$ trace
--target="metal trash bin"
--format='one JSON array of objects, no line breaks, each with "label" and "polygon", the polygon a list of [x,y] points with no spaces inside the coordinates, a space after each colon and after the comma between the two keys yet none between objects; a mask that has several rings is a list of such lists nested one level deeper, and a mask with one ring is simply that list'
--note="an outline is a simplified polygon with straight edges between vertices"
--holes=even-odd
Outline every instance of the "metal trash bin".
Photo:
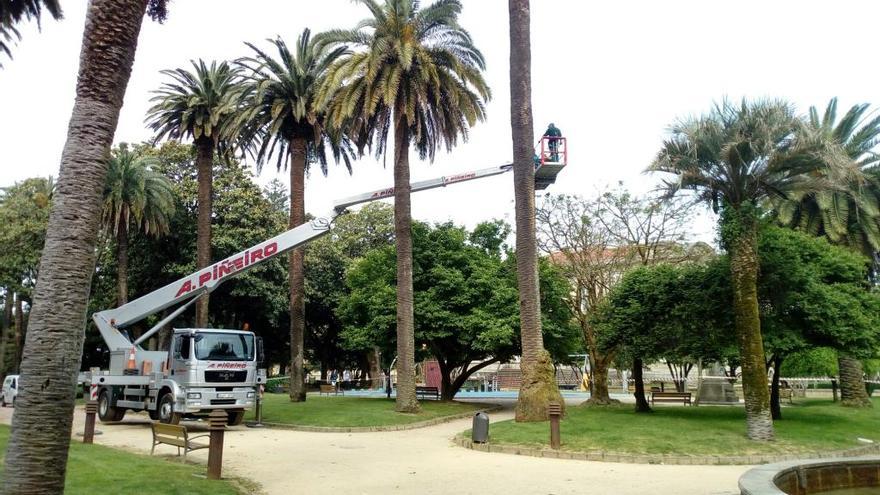
[{"label": "metal trash bin", "polygon": [[487,414],[483,412],[479,412],[474,415],[472,429],[472,440],[476,443],[487,443],[489,435],[489,419]]}]

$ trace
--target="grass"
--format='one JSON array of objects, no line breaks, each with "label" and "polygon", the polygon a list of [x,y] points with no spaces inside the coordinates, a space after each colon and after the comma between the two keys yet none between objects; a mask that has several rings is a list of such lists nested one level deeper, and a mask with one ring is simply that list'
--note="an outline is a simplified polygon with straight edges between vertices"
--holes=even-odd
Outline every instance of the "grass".
[{"label": "grass", "polygon": [[[263,406],[263,421],[269,423],[279,423],[300,426],[341,427],[361,427],[401,425],[471,412],[484,406],[458,402],[420,401],[422,411],[418,414],[403,414],[394,411],[395,399],[347,397],[339,396],[323,397],[309,395],[305,402],[293,403],[289,401],[289,396],[285,394],[265,394]],[[253,410],[247,414],[249,419],[253,419]]]},{"label": "grass", "polygon": [[[845,449],[865,445],[857,440],[858,437],[880,441],[877,425],[880,418],[880,399],[874,399],[874,408],[866,410],[846,408],[826,400],[802,400],[791,406],[782,408],[783,420],[774,422],[777,440],[766,443],[749,441],[745,435],[745,413],[741,407],[711,406],[690,407],[680,406],[657,406],[652,414],[634,414],[631,405],[612,406],[603,408],[569,407],[561,428],[562,449],[576,451],[597,451],[643,454],[740,455],[807,452]],[[490,441],[494,443],[544,447],[549,445],[549,423],[519,423],[504,421],[490,426]]]},{"label": "grass", "polygon": [[[69,454],[65,487],[65,493],[72,494],[119,493],[145,493],[161,495],[210,495],[235,494],[240,493],[228,481],[211,481],[204,478],[205,467],[180,463],[156,457],[135,454],[98,445],[87,445],[72,440]],[[5,425],[0,425],[0,479],[3,478],[3,462],[11,428]]]}]

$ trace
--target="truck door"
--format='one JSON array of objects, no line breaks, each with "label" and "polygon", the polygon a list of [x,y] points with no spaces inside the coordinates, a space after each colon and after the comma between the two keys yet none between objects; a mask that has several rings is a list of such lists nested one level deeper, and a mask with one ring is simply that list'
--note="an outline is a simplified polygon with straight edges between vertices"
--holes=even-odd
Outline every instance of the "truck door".
[{"label": "truck door", "polygon": [[177,376],[186,375],[189,370],[189,363],[191,359],[191,336],[188,334],[179,334],[174,337],[172,348],[171,375]]}]

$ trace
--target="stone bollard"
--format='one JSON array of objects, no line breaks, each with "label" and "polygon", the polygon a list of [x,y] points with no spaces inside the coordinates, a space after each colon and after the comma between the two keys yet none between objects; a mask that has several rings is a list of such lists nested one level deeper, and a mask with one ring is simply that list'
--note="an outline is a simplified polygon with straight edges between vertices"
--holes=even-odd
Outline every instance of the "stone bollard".
[{"label": "stone bollard", "polygon": [[228,415],[226,411],[220,409],[216,409],[210,413],[208,418],[210,433],[207,473],[208,479],[216,480],[221,478],[222,458],[224,437],[224,433],[228,419]]},{"label": "stone bollard", "polygon": [[562,414],[562,408],[560,404],[556,402],[551,402],[548,406],[548,413],[550,421],[550,445],[552,449],[557,450],[560,448],[560,418]]},{"label": "stone bollard", "polygon": [[83,436],[83,443],[92,445],[95,433],[95,425],[96,419],[95,419],[98,407],[97,402],[89,400],[85,406],[86,418]]}]

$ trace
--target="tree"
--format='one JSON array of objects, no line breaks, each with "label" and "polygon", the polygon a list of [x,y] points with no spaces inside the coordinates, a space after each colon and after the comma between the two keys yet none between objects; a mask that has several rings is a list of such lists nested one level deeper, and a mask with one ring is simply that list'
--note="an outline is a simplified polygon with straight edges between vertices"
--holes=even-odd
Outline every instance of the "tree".
[{"label": "tree", "polygon": [[555,382],[555,376],[549,373],[550,360],[544,351],[540,315],[541,311],[537,263],[537,247],[535,223],[534,178],[533,146],[534,136],[531,95],[531,68],[530,9],[529,0],[509,0],[510,52],[511,129],[512,133],[516,234],[517,266],[520,315],[522,323],[522,361],[523,381],[519,391],[516,412],[516,421],[540,421],[548,419],[547,410],[549,402],[564,403]]},{"label": "tree", "polygon": [[86,308],[94,264],[101,209],[101,193],[104,186],[109,152],[130,74],[145,8],[161,20],[165,4],[160,0],[92,0],[87,11],[76,93],[66,144],[62,153],[59,180],[50,215],[21,367],[21,383],[5,460],[4,494],[62,493],[71,432],[75,384],[82,347]]},{"label": "tree", "polygon": [[[423,355],[429,354],[438,360],[442,381],[441,394],[442,400],[451,400],[471,375],[491,364],[508,361],[519,352],[519,319],[516,304],[515,256],[501,250],[503,239],[509,234],[509,226],[496,222],[480,224],[472,233],[448,223],[431,227],[421,223],[414,224],[415,340]],[[393,302],[395,295],[394,249],[387,246],[369,252],[348,271],[349,294],[343,296],[339,310],[346,325],[342,335],[348,347],[365,350],[375,345],[390,347],[395,339]],[[578,351],[576,333],[563,299],[568,287],[561,276],[549,263],[541,263],[541,280],[545,293],[543,321],[548,348],[558,361],[568,362],[568,354]],[[485,235],[494,230],[495,236]]]},{"label": "tree", "polygon": [[[270,40],[279,53],[277,60],[251,43],[246,43],[257,55],[253,58],[244,58],[238,62],[248,70],[246,77],[250,95],[241,119],[246,133],[244,139],[256,157],[258,169],[271,160],[277,147],[277,166],[279,171],[290,163],[290,208],[289,227],[293,228],[305,222],[304,192],[306,171],[312,163],[317,163],[322,173],[327,174],[326,148],[329,147],[336,162],[343,161],[350,174],[351,170],[349,141],[344,133],[327,125],[325,114],[317,105],[316,94],[327,76],[328,67],[347,50],[343,47],[331,49],[314,41],[309,30],[305,29],[298,39],[293,54],[282,39]],[[291,401],[305,401],[306,397],[303,371],[305,314],[304,295],[304,247],[291,251],[289,269],[290,299],[290,379],[289,393]]]},{"label": "tree", "polygon": [[419,410],[415,392],[413,298],[413,273],[410,192],[409,147],[414,144],[422,159],[433,159],[439,145],[451,149],[460,139],[467,139],[469,128],[485,118],[484,102],[490,98],[490,91],[482,76],[485,65],[483,55],[474,45],[470,36],[457,22],[462,6],[460,0],[442,0],[422,8],[417,0],[386,0],[382,5],[373,0],[359,0],[372,14],[353,30],[332,30],[321,37],[321,43],[351,45],[356,51],[340,58],[331,68],[319,99],[327,107],[332,122],[338,127],[347,123],[348,131],[361,149],[373,145],[376,156],[384,156],[389,132],[393,129],[396,263],[397,267],[397,363],[398,375],[397,412],[415,412]]},{"label": "tree", "polygon": [[108,165],[108,173],[104,193],[104,203],[102,217],[103,228],[115,235],[117,255],[117,305],[128,303],[128,251],[129,229],[142,230],[147,234],[161,236],[169,232],[169,217],[174,213],[174,201],[171,183],[167,178],[153,170],[154,161],[145,156],[139,156],[125,145],[113,152]]},{"label": "tree", "polygon": [[[834,244],[846,246],[873,259],[880,248],[880,186],[877,170],[880,156],[875,150],[880,134],[880,116],[867,121],[868,104],[854,105],[838,122],[837,117],[837,99],[833,98],[829,102],[821,119],[815,106],[810,108],[809,125],[827,139],[840,145],[849,157],[866,174],[848,181],[843,189],[829,189],[803,195],[795,202],[781,203],[776,212],[778,221],[782,224],[826,238]],[[839,356],[842,404],[857,407],[872,407],[865,389],[861,362],[843,352]],[[822,175],[833,175],[835,170],[821,170]]]},{"label": "tree", "polygon": [[[150,101],[155,102],[147,113],[147,124],[155,133],[155,139],[169,138],[175,140],[192,139],[197,152],[198,180],[199,189],[198,204],[199,208],[197,268],[207,267],[212,263],[211,242],[211,226],[213,191],[213,172],[212,167],[215,151],[225,155],[229,150],[238,133],[236,125],[244,90],[238,68],[224,62],[207,64],[199,58],[198,62],[192,60],[193,72],[183,69],[165,70],[161,73],[173,80],[162,84]],[[196,326],[202,328],[209,325],[209,296],[205,293],[196,303]]]},{"label": "tree", "polygon": [[39,27],[43,9],[47,10],[54,19],[58,20],[64,17],[58,0],[0,0],[0,52],[4,52],[11,59],[11,49],[10,44],[21,39],[20,34],[15,25],[24,20],[35,19]]},{"label": "tree", "polygon": [[680,121],[672,126],[672,136],[665,142],[649,170],[670,173],[675,177],[665,183],[671,196],[686,190],[695,191],[697,200],[710,204],[721,212],[720,228],[723,245],[730,253],[735,319],[742,363],[748,437],[753,440],[766,441],[774,437],[771,417],[757,296],[758,263],[757,236],[761,205],[772,198],[787,199],[790,195],[837,186],[810,175],[824,167],[837,171],[836,178],[857,174],[848,157],[820,134],[813,132],[798,119],[789,104],[776,101],[744,102],[738,105],[725,101],[704,116]]}]

